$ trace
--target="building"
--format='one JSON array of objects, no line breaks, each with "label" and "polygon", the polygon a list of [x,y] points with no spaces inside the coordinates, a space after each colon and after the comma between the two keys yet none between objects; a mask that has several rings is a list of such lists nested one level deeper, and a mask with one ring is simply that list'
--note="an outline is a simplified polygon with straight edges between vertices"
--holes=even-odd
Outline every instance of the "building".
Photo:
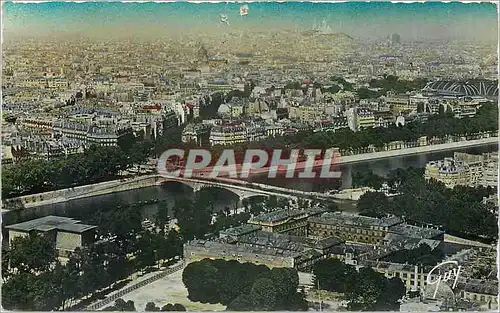
[{"label": "building", "polygon": [[8,230],[9,246],[15,238],[28,236],[33,233],[46,235],[49,239],[54,241],[56,250],[58,251],[60,257],[66,257],[77,248],[87,246],[93,243],[95,238],[95,231],[97,227],[92,225],[81,224],[80,221],[65,217],[53,216],[48,216],[36,219],[17,224],[4,226]]},{"label": "building", "polygon": [[367,128],[371,128],[376,125],[375,124],[375,116],[373,115],[373,111],[368,109],[358,109],[356,118],[357,120],[357,126],[358,130],[361,130]]},{"label": "building", "polygon": [[368,109],[362,108],[351,108],[346,111],[346,115],[349,127],[354,131],[359,131],[366,128],[371,128],[375,126],[375,116],[373,111]]},{"label": "building", "polygon": [[426,164],[424,176],[427,180],[433,179],[444,183],[446,187],[451,188],[457,185],[469,186],[470,182],[470,170],[468,165],[461,162],[457,162],[451,158],[445,158],[444,160],[432,161]]},{"label": "building", "polygon": [[346,241],[373,244],[378,244],[383,243],[384,239],[389,231],[390,227],[401,223],[404,221],[397,217],[391,217],[380,219],[358,215],[336,212],[332,213],[328,212],[321,215],[312,217],[308,219],[308,235],[317,238],[325,238],[331,236],[335,236],[341,238]]},{"label": "building", "polygon": [[293,106],[289,108],[289,118],[295,120],[311,124],[313,124],[319,121],[324,112],[324,108],[319,106],[307,106],[304,105],[300,106]]},{"label": "building", "polygon": [[498,82],[493,81],[481,80],[456,81],[438,80],[439,81],[430,82],[424,87],[423,91],[428,94],[443,96],[465,97],[482,96],[488,99],[494,100],[498,100]]},{"label": "building", "polygon": [[489,186],[495,188],[498,186],[498,173],[499,169],[498,162],[498,152],[490,154],[488,158],[483,163],[482,171],[480,179],[478,184],[485,187]]},{"label": "building", "polygon": [[341,129],[345,129],[349,127],[348,122],[346,117],[333,117],[331,121],[331,122],[326,121],[322,122],[320,122],[320,126],[316,127],[313,132],[324,131],[330,131],[334,132]]},{"label": "building", "polygon": [[269,267],[294,267],[296,260],[300,260],[300,253],[296,252],[264,247],[251,247],[244,245],[227,243],[215,241],[194,240],[184,244],[184,259],[186,263],[189,263],[202,260],[207,258],[212,259],[235,260],[239,262],[250,262],[256,264],[263,264]]},{"label": "building", "polygon": [[283,209],[261,214],[252,218],[247,223],[261,226],[263,231],[275,233],[281,233],[300,236],[307,236],[308,232],[308,218],[325,212],[326,210],[322,208],[314,208],[303,210],[291,209]]},{"label": "building", "polygon": [[397,113],[401,112],[412,111],[417,109],[417,103],[410,101],[410,97],[406,95],[397,95],[395,96],[387,97],[385,100],[386,105],[390,107],[393,112],[397,112]]},{"label": "building", "polygon": [[260,125],[256,124],[255,125],[251,125],[246,127],[246,141],[248,142],[259,141],[264,139],[268,137],[267,132],[269,131],[264,127]]},{"label": "building", "polygon": [[242,114],[243,116],[244,108],[244,104],[236,101],[233,98],[232,102],[228,103],[221,104],[218,110],[218,113],[227,117],[232,117],[236,118],[241,116]]},{"label": "building", "polygon": [[163,130],[166,130],[174,128],[178,126],[179,126],[179,118],[174,110],[170,110],[166,109],[163,115],[164,116],[163,121]]},{"label": "building", "polygon": [[478,304],[486,304],[488,310],[498,310],[498,281],[494,280],[469,279],[465,282],[461,282],[457,284],[457,289],[460,289],[459,295],[462,299],[466,299]]},{"label": "building", "polygon": [[102,146],[117,146],[119,139],[129,134],[133,133],[132,127],[128,125],[108,124],[109,125],[104,124],[98,125],[94,124],[74,122],[56,121],[54,124],[53,132],[54,136],[59,136],[80,141],[88,145],[96,144]]},{"label": "building", "polygon": [[209,142],[210,132],[212,126],[208,124],[189,124],[183,129],[182,136],[182,142],[187,143],[191,142],[199,145],[205,144]]},{"label": "building", "polygon": [[375,121],[374,123],[374,127],[387,127],[392,124],[394,123],[395,119],[393,113],[390,111],[378,111],[374,112],[374,117]]},{"label": "building", "polygon": [[[476,304],[485,305],[490,309],[498,309],[498,280],[494,279],[477,279],[469,277],[467,262],[462,261],[462,270],[454,290],[451,289],[454,280],[448,282],[442,281],[443,288],[440,290],[445,292],[437,295],[437,298],[452,296],[468,300]],[[422,297],[426,298],[434,293],[435,287],[427,285],[427,279],[433,266],[419,266],[387,262],[363,260],[358,262],[357,267],[369,267],[389,278],[396,277],[402,280],[408,291],[420,291]],[[435,281],[440,273],[434,271],[430,278]],[[448,289],[449,294],[445,294]]]},{"label": "building", "polygon": [[211,145],[233,145],[239,143],[244,143],[247,139],[247,131],[245,125],[242,123],[226,123],[228,124],[218,125],[211,128],[210,134],[209,141]]},{"label": "building", "polygon": [[426,179],[434,179],[443,182],[448,188],[452,188],[456,185],[473,186],[487,186],[496,187],[498,182],[498,153],[488,153],[481,155],[474,155],[455,152],[453,158],[446,158],[443,160],[429,162],[426,166],[424,175]]},{"label": "building", "polygon": [[246,224],[241,226],[221,231],[219,239],[214,241],[201,241],[197,240],[190,242],[184,246],[185,259],[189,262],[198,261],[207,258],[215,259],[234,260],[241,262],[249,262],[257,264],[263,264],[271,267],[292,267],[297,269],[310,271],[316,261],[332,256],[343,242],[340,238],[330,237],[319,240],[312,239],[305,237],[262,231],[260,226],[250,224]]}]

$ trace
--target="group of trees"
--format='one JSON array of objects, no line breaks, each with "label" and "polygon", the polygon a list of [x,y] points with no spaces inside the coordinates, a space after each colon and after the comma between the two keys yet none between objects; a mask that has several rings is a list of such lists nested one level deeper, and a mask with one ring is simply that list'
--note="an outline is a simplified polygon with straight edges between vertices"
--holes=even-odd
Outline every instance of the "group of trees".
[{"label": "group of trees", "polygon": [[80,299],[127,276],[131,269],[124,255],[119,252],[119,247],[113,243],[93,246],[85,249],[77,249],[71,256],[66,264],[62,265],[57,258],[55,247],[50,239],[40,235],[33,234],[27,237],[18,237],[13,240],[9,251],[4,252],[2,263],[7,262],[8,266],[2,273],[4,281],[2,288],[2,303],[5,308],[12,310],[26,310],[45,311],[65,309],[76,299]]},{"label": "group of trees", "polygon": [[266,199],[262,197],[253,197],[243,200],[244,211],[237,213],[228,207],[216,213],[214,205],[220,195],[211,188],[203,188],[192,197],[181,197],[175,201],[173,210],[176,217],[180,235],[185,242],[196,238],[201,239],[209,235],[217,236],[221,230],[242,225],[246,223],[252,215],[257,215],[264,212],[273,210],[284,205],[284,201],[273,196]]},{"label": "group of trees", "polygon": [[2,196],[8,198],[28,194],[36,193],[105,181],[118,178],[120,173],[134,165],[144,163],[151,154],[152,142],[137,142],[125,148],[92,146],[80,154],[65,156],[49,159],[21,159],[17,164],[2,168]]},{"label": "group of trees", "polygon": [[398,278],[391,278],[389,279],[369,268],[361,268],[357,272],[355,267],[344,263],[336,259],[326,259],[318,262],[314,265],[313,270],[315,286],[317,286],[321,289],[344,294],[344,298],[348,303],[348,309],[358,311],[399,311],[400,304],[398,300],[402,299],[406,292],[406,289],[402,281]]},{"label": "group of trees", "polygon": [[230,261],[204,259],[204,260],[188,264],[182,273],[182,280],[188,291],[190,300],[205,303],[220,303],[227,306],[228,311],[251,311],[260,310],[265,311],[288,310],[292,311],[307,310],[308,306],[303,293],[297,292],[299,281],[297,270],[289,268],[276,268],[270,269],[264,265],[256,265],[252,263],[240,263],[234,260]]},{"label": "group of trees", "polygon": [[364,99],[377,98],[381,96],[385,96],[388,91],[393,91],[397,93],[405,93],[409,91],[421,90],[426,85],[428,81],[425,79],[418,78],[410,81],[406,80],[402,80],[398,77],[393,75],[384,75],[383,79],[372,79],[369,83],[370,88],[376,89],[377,91],[363,87],[357,89],[357,93],[360,99]]},{"label": "group of trees", "polygon": [[121,298],[116,300],[114,305],[105,308],[101,311],[133,311],[135,312],[136,310],[134,302],[130,300],[126,302],[122,299]]},{"label": "group of trees", "polygon": [[186,311],[186,308],[181,304],[177,303],[173,304],[169,303],[160,308],[153,302],[149,302],[146,304],[145,311],[148,312],[157,312],[162,311],[160,312],[171,311]]},{"label": "group of trees", "polygon": [[[62,265],[57,259],[53,240],[34,234],[28,237],[14,239],[9,249],[3,252],[2,264],[3,268],[2,276],[5,280],[2,291],[2,302],[6,308],[10,309],[47,311],[67,308],[77,299],[82,299],[127,277],[135,271],[154,265],[161,260],[168,260],[182,254],[183,238],[175,231],[164,227],[169,221],[160,213],[157,219],[158,230],[147,230],[142,227],[141,207],[137,205],[130,205],[107,210],[99,210],[83,221],[90,224],[98,225],[96,237],[100,242],[75,251],[70,256],[66,264]],[[132,254],[136,258],[129,258]]]},{"label": "group of trees", "polygon": [[114,210],[104,210],[100,209],[96,212],[88,219],[84,220],[90,224],[99,225],[97,235],[102,240],[108,240],[116,243],[121,253],[125,255],[132,253],[135,255],[134,268],[138,270],[155,265],[158,261],[171,259],[182,254],[182,250],[183,240],[181,236],[176,230],[168,228],[169,219],[166,208],[161,208],[158,212],[155,221],[156,228],[149,230],[142,227],[142,207],[136,203],[132,205],[121,206]]},{"label": "group of trees", "polygon": [[382,259],[384,261],[403,264],[409,264],[421,266],[434,266],[443,260],[445,256],[442,250],[437,248],[433,249],[428,245],[422,242],[417,248],[411,249],[403,249],[396,252]]},{"label": "group of trees", "polygon": [[419,78],[412,80],[403,80],[396,76],[392,75],[384,75],[382,79],[372,79],[369,83],[370,88],[377,88],[383,90],[384,94],[388,91],[394,91],[397,93],[404,93],[409,91],[420,90],[425,87],[429,80],[423,78]]},{"label": "group of trees", "polygon": [[378,190],[383,187],[382,186],[385,181],[386,180],[382,177],[375,174],[371,171],[365,171],[361,172],[356,172],[352,174],[352,181],[351,185],[353,188],[370,187],[374,189]]},{"label": "group of trees", "polygon": [[[495,193],[494,187],[476,187],[456,186],[452,189],[446,187],[443,183],[433,180],[427,180],[423,177],[421,169],[410,168],[406,170],[398,169],[390,172],[388,176],[380,179],[386,181],[394,193],[399,194],[390,199],[383,193],[375,192],[368,192],[361,197],[357,204],[361,214],[376,217],[382,217],[389,213],[398,216],[404,216],[408,222],[417,223],[427,223],[442,226],[449,234],[487,242],[494,240],[498,235],[498,228],[494,211],[490,204],[482,203],[483,198]],[[376,188],[381,180],[374,180],[374,184],[367,186]]]}]

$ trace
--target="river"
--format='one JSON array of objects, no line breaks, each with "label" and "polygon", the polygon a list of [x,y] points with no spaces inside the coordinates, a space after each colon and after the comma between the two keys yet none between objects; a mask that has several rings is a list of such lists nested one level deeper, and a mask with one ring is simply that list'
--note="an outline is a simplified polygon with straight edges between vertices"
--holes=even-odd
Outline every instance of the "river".
[{"label": "river", "polygon": [[[159,208],[167,206],[172,214],[171,209],[179,195],[192,195],[193,191],[189,187],[174,183],[167,183],[163,185],[144,188],[128,191],[59,203],[4,213],[2,216],[4,225],[12,224],[47,215],[57,215],[85,219],[99,208],[111,209],[121,205],[148,201],[152,199],[158,199],[157,203],[143,205],[143,216],[149,218],[153,217]],[[322,191],[340,187],[345,188],[351,187],[351,178],[353,173],[372,170],[377,175],[385,175],[390,171],[397,168],[424,167],[427,162],[453,156],[453,150],[443,152],[435,152],[418,155],[397,157],[340,166],[341,179],[336,181],[308,181],[292,179],[283,179],[254,178],[253,181],[294,189],[309,191]],[[237,197],[227,190],[217,190],[216,197],[215,210],[220,210],[226,207],[235,207],[238,201]],[[499,150],[497,144],[470,148],[455,151],[477,154]],[[342,211],[356,212],[355,202],[350,201],[345,201],[338,203]]]}]

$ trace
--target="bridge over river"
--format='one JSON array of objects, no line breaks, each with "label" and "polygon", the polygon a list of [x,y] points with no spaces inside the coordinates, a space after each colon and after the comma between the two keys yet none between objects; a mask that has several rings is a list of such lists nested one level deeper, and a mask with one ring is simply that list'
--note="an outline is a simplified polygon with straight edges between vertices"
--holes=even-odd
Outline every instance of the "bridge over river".
[{"label": "bridge over river", "polygon": [[201,188],[212,187],[228,190],[238,196],[240,200],[255,196],[275,196],[296,199],[299,197],[312,198],[326,200],[337,200],[334,194],[327,193],[311,192],[292,189],[270,185],[249,182],[241,180],[226,178],[216,178],[212,179],[202,178],[166,177],[161,177],[158,181],[158,183],[169,182],[178,182],[191,187],[195,192],[200,190]]}]

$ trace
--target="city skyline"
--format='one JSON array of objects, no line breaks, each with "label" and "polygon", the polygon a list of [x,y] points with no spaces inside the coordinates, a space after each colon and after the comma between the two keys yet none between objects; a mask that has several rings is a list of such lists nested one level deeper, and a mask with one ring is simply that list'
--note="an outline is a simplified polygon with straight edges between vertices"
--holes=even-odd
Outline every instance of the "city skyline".
[{"label": "city skyline", "polygon": [[[238,10],[242,3],[189,3],[185,2],[167,3],[155,3],[89,2],[83,3],[61,2],[31,3],[3,3],[3,28],[5,40],[28,36],[37,37],[50,35],[56,38],[63,36],[83,36],[95,38],[117,38],[133,36],[144,38],[160,38],[188,34],[208,35],[218,33],[258,31],[273,30],[294,30],[303,31],[311,29],[316,25],[326,24],[331,32],[342,33],[361,39],[375,39],[384,38],[396,32],[405,40],[465,40],[496,41],[498,36],[497,9],[494,3],[386,3],[374,2],[318,3],[300,2],[281,3],[265,2],[249,3],[249,14],[241,17]],[[221,25],[220,15],[227,15],[229,23]]]}]

